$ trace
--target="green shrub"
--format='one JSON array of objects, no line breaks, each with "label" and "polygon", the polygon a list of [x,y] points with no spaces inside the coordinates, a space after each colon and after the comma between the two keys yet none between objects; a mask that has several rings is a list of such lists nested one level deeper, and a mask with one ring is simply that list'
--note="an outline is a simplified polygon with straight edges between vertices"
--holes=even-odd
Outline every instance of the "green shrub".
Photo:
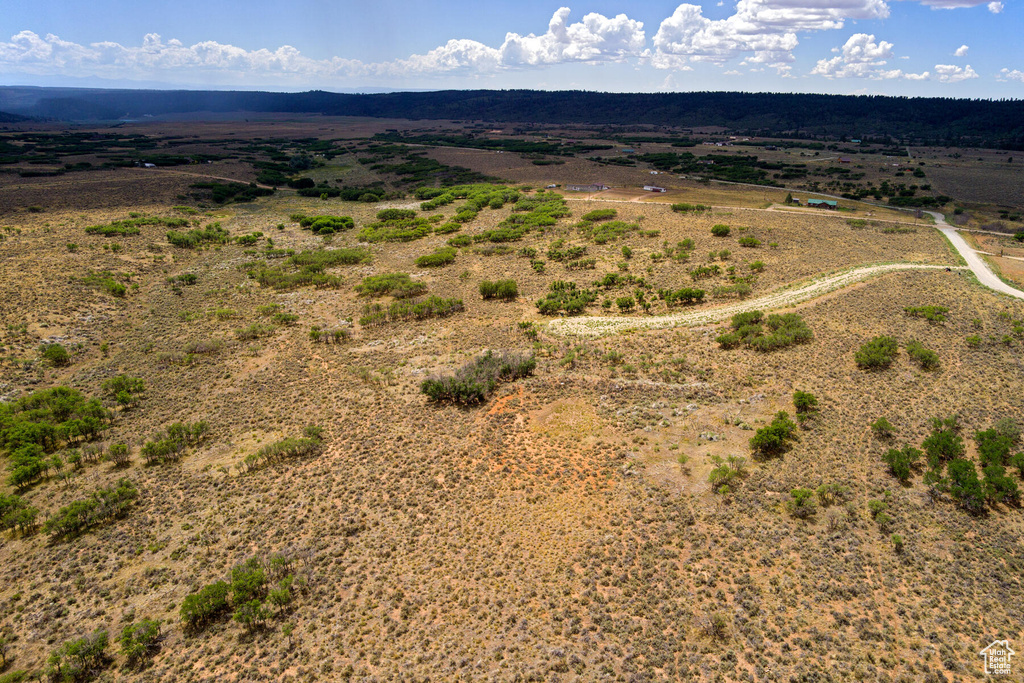
[{"label": "green shrub", "polygon": [[922,457],[923,453],[919,450],[907,444],[902,450],[898,449],[890,449],[883,455],[883,459],[888,465],[893,475],[902,482],[907,482],[911,474],[912,469]]},{"label": "green shrub", "polygon": [[791,490],[790,494],[790,498],[786,503],[787,510],[791,516],[802,519],[812,516],[816,513],[816,504],[814,499],[815,491],[805,488],[796,488]]},{"label": "green shrub", "polygon": [[262,447],[257,451],[245,457],[242,462],[242,468],[248,471],[270,464],[301,457],[305,457],[321,454],[323,446],[322,428],[312,425],[305,428],[303,437],[289,437]]},{"label": "green shrub", "polygon": [[157,651],[161,634],[159,621],[148,619],[144,619],[139,622],[127,625],[123,628],[118,641],[121,647],[121,652],[124,656],[128,667],[133,668],[140,668],[144,661]]},{"label": "green shrub", "polygon": [[711,235],[718,237],[725,237],[729,235],[731,231],[730,227],[728,225],[720,224],[715,224],[711,229]]},{"label": "green shrub", "polygon": [[498,354],[488,351],[485,355],[464,365],[451,375],[439,376],[429,378],[422,383],[421,390],[431,401],[469,404],[482,403],[501,381],[512,381],[532,374],[536,366],[535,357],[509,352],[502,352]]},{"label": "green shrub", "polygon": [[110,661],[106,650],[109,640],[108,632],[104,629],[99,630],[77,639],[66,641],[50,654],[47,660],[47,673],[51,681],[62,681],[70,683],[93,680]]},{"label": "green shrub", "polygon": [[759,239],[749,236],[739,238],[738,242],[742,247],[753,248],[760,246],[761,242]]},{"label": "green shrub", "polygon": [[45,346],[42,352],[43,358],[55,366],[60,367],[70,364],[70,356],[64,346],[58,343],[53,343]]},{"label": "green shrub", "polygon": [[432,254],[420,256],[415,261],[416,266],[421,267],[441,267],[449,265],[455,261],[458,251],[453,247],[444,247],[438,249]]},{"label": "green shrub", "polygon": [[363,279],[362,283],[355,288],[361,295],[376,296],[390,295],[400,299],[414,297],[426,292],[427,288],[425,283],[412,280],[407,273],[390,273],[374,276],[368,276]]},{"label": "green shrub", "polygon": [[798,390],[793,393],[793,403],[797,414],[806,414],[817,410],[818,406],[818,399],[812,394]]},{"label": "green shrub", "polygon": [[182,456],[187,448],[199,444],[208,433],[208,424],[204,421],[193,423],[175,423],[171,425],[164,431],[156,434],[143,444],[139,453],[147,464],[152,464],[178,461]]},{"label": "green shrub", "polygon": [[709,205],[682,203],[675,203],[670,206],[674,212],[687,213],[698,213],[711,212],[712,207]]},{"label": "green shrub", "polygon": [[422,301],[394,301],[386,308],[379,304],[369,304],[364,307],[362,316],[359,321],[360,325],[367,326],[399,321],[414,320],[421,320],[436,317],[446,317],[465,309],[462,300],[457,298],[445,299],[435,296],[431,296]]},{"label": "green shrub", "polygon": [[933,322],[942,322],[946,321],[945,313],[948,313],[949,308],[940,306],[927,305],[916,307],[909,306],[904,309],[907,314],[912,317],[921,317]]},{"label": "green shrub", "polygon": [[575,283],[563,281],[556,281],[550,284],[550,290],[544,299],[539,299],[536,303],[539,313],[546,315],[557,315],[560,311],[572,316],[581,313],[586,306],[597,300],[597,294],[588,289],[579,289]]},{"label": "green shrub", "polygon": [[898,344],[894,337],[880,336],[874,338],[863,345],[855,354],[855,361],[860,368],[871,370],[888,368],[895,359],[898,352]]},{"label": "green shrub", "polygon": [[921,343],[915,340],[911,340],[906,343],[906,349],[910,357],[919,364],[922,369],[927,370],[932,370],[940,367],[940,361],[938,355],[933,351],[924,347]]},{"label": "green shrub", "polygon": [[487,281],[489,280],[482,281],[479,286],[480,295],[485,299],[490,299],[497,298],[506,301],[510,301],[515,300],[518,296],[518,290],[516,280],[509,280]]},{"label": "green shrub", "polygon": [[948,477],[947,484],[949,493],[953,496],[964,509],[974,514],[978,514],[983,511],[987,496],[985,488],[977,475],[977,471],[973,462],[959,458],[955,458],[949,461],[947,468]]},{"label": "green shrub", "polygon": [[581,221],[592,222],[606,221],[616,217],[617,213],[617,210],[609,208],[610,209],[599,209],[588,212],[581,217]]},{"label": "green shrub", "polygon": [[757,430],[755,434],[749,441],[750,447],[756,457],[762,458],[776,457],[783,454],[789,447],[789,442],[795,439],[796,424],[791,421],[786,411],[779,411],[770,424]]},{"label": "green shrub", "polygon": [[45,522],[42,530],[57,538],[65,538],[77,535],[94,525],[124,515],[138,497],[138,491],[129,479],[120,479],[114,487],[98,489],[88,498],[77,500],[62,508]]},{"label": "green shrub", "polygon": [[880,417],[873,422],[870,426],[876,437],[885,438],[892,436],[894,429],[893,425],[884,417]]},{"label": "green shrub", "polygon": [[765,317],[761,311],[750,312],[734,315],[731,322],[732,331],[721,335],[715,339],[723,349],[734,348],[742,343],[757,351],[768,352],[781,349],[794,344],[805,343],[813,339],[813,333],[800,316],[794,313],[774,314]]},{"label": "green shrub", "polygon": [[680,303],[684,305],[693,305],[701,303],[706,295],[705,291],[700,289],[687,287],[675,291],[669,290],[659,290],[659,296],[670,307]]},{"label": "green shrub", "polygon": [[414,219],[418,216],[415,210],[407,209],[390,208],[377,211],[376,218],[381,221],[389,221]]},{"label": "green shrub", "polygon": [[186,630],[195,631],[200,630],[222,614],[228,609],[228,600],[229,584],[224,581],[218,581],[204,587],[198,591],[185,597],[180,608],[180,616]]},{"label": "green shrub", "polygon": [[226,244],[230,239],[230,234],[217,223],[213,223],[202,229],[193,229],[187,232],[173,231],[166,232],[167,240],[173,245],[180,248],[193,249],[208,244]]},{"label": "green shrub", "polygon": [[435,233],[440,235],[449,234],[460,231],[462,227],[462,225],[456,222],[448,222],[435,228]]}]

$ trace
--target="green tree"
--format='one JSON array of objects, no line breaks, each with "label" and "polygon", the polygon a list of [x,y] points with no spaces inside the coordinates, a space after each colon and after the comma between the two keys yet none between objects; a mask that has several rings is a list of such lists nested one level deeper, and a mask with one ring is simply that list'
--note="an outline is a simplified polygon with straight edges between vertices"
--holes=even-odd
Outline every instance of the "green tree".
[{"label": "green tree", "polygon": [[92,633],[74,640],[67,641],[52,652],[48,659],[48,674],[52,680],[72,683],[91,680],[99,675],[109,660],[106,650],[109,641],[107,631],[102,628]]},{"label": "green tree", "polygon": [[64,346],[58,343],[53,343],[45,346],[42,352],[43,358],[48,361],[53,365],[58,367],[62,367],[70,364],[70,356]]},{"label": "green tree", "polygon": [[749,442],[750,447],[756,456],[761,458],[774,457],[780,455],[786,451],[790,443],[795,437],[796,424],[791,421],[786,411],[780,411],[770,424],[758,430]]},{"label": "green tree", "polygon": [[793,393],[793,403],[797,414],[806,414],[817,410],[818,406],[818,399],[812,394],[798,390]]},{"label": "green tree", "polygon": [[956,498],[962,507],[972,513],[977,514],[983,510],[986,498],[986,491],[984,486],[978,478],[976,469],[973,462],[960,458],[955,458],[949,462],[947,468],[949,493]]},{"label": "green tree", "polygon": [[787,501],[787,511],[794,517],[804,519],[814,515],[816,511],[816,504],[814,499],[815,493],[813,490],[805,488],[795,488],[790,491],[791,498]]},{"label": "green tree", "polygon": [[889,466],[892,473],[902,482],[908,481],[913,467],[920,460],[923,455],[921,451],[907,444],[902,450],[894,449],[890,449],[883,455],[883,459]]},{"label": "green tree", "polygon": [[860,368],[872,370],[888,368],[894,360],[898,352],[898,344],[895,338],[888,336],[878,336],[863,344],[855,354],[855,361]]},{"label": "green tree", "polygon": [[145,660],[156,652],[161,635],[159,622],[155,620],[145,619],[141,621],[124,627],[118,640],[121,647],[121,652],[125,657],[127,666],[135,668],[141,667]]}]

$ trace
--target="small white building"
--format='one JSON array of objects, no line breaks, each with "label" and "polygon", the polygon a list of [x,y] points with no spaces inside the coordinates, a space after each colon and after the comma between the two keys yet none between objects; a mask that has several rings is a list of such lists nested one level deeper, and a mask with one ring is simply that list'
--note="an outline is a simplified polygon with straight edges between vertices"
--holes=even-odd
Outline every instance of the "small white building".
[{"label": "small white building", "polygon": [[666,188],[650,185],[645,185],[643,189],[646,191],[663,193],[666,192]]}]

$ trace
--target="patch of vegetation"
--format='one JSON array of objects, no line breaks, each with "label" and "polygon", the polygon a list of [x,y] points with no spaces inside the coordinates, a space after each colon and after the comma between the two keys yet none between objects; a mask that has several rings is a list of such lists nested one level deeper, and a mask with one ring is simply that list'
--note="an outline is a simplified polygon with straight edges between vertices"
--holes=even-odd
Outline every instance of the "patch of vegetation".
[{"label": "patch of vegetation", "polygon": [[160,622],[152,619],[144,619],[135,623],[125,625],[118,639],[127,667],[136,670],[142,668],[143,664],[159,650],[159,644],[161,637]]},{"label": "patch of vegetation", "polygon": [[933,351],[924,347],[921,343],[915,340],[909,340],[906,344],[906,349],[909,356],[920,365],[923,370],[932,370],[937,369],[940,365],[940,361],[938,355]]},{"label": "patch of vegetation", "polygon": [[703,213],[710,212],[713,208],[709,205],[683,203],[675,203],[671,205],[672,211],[682,213]]},{"label": "patch of vegetation", "polygon": [[755,248],[761,245],[761,241],[755,237],[747,236],[739,238],[738,242],[742,247],[751,248]]},{"label": "patch of vegetation", "polygon": [[536,367],[536,359],[531,355],[519,354],[511,352],[502,352],[498,354],[488,351],[485,355],[464,365],[453,374],[429,378],[422,383],[421,390],[431,401],[465,404],[483,403],[500,382],[509,381],[531,375]]},{"label": "patch of vegetation", "polygon": [[297,221],[302,228],[310,230],[313,234],[322,235],[329,235],[354,228],[354,221],[350,216],[319,215],[309,216],[302,214],[294,214],[289,217],[294,221]]},{"label": "patch of vegetation", "polygon": [[95,525],[124,516],[138,497],[138,491],[129,479],[120,479],[115,486],[97,489],[87,498],[77,500],[59,510],[44,523],[43,531],[55,537],[64,539],[78,535]]},{"label": "patch of vegetation", "polygon": [[92,633],[73,640],[66,641],[51,653],[47,660],[47,675],[51,681],[60,681],[66,683],[73,683],[93,680],[110,664],[110,658],[106,652],[109,640],[107,630],[99,629]]},{"label": "patch of vegetation", "polygon": [[323,447],[323,429],[312,425],[305,428],[302,437],[289,437],[273,443],[265,445],[255,452],[248,455],[242,460],[241,467],[246,471],[251,471],[267,465],[300,457],[306,457],[319,454]]},{"label": "patch of vegetation", "polygon": [[180,248],[191,249],[208,244],[226,244],[230,239],[230,235],[227,230],[223,229],[219,223],[213,223],[202,229],[194,229],[187,232],[173,231],[167,231],[166,236],[167,240],[173,245]]},{"label": "patch of vegetation", "polygon": [[903,449],[890,449],[883,455],[883,459],[889,467],[891,472],[900,481],[904,483],[908,481],[913,469],[922,458],[924,454],[919,450],[907,444]]},{"label": "patch of vegetation", "polygon": [[518,296],[518,288],[515,280],[508,279],[493,281],[485,280],[480,283],[479,288],[480,293],[483,299],[500,299],[504,301],[514,301]]},{"label": "patch of vegetation", "polygon": [[395,301],[385,308],[380,304],[369,304],[364,307],[363,314],[359,321],[359,325],[366,326],[378,325],[388,322],[397,322],[411,320],[421,320],[437,317],[446,317],[464,310],[463,300],[456,298],[447,299],[435,296],[431,296],[422,301]]},{"label": "patch of vegetation", "polygon": [[873,370],[889,368],[898,353],[898,344],[895,338],[888,336],[878,336],[865,343],[855,354],[855,360],[858,366],[864,369]]},{"label": "patch of vegetation", "polygon": [[704,290],[686,287],[676,290],[661,289],[658,293],[660,298],[670,307],[680,304],[685,305],[694,305],[702,303],[706,293]]},{"label": "patch of vegetation", "polygon": [[940,306],[927,305],[925,306],[911,306],[905,307],[904,311],[911,317],[921,317],[932,322],[946,322],[945,314],[948,313],[949,308]]},{"label": "patch of vegetation", "polygon": [[373,243],[382,242],[403,242],[416,240],[428,236],[433,230],[433,225],[427,218],[417,217],[409,219],[395,219],[383,220],[372,223],[360,230],[358,237],[360,241]]},{"label": "patch of vegetation", "polygon": [[711,235],[718,237],[725,237],[729,235],[732,229],[727,225],[723,224],[715,224],[711,229]]},{"label": "patch of vegetation", "polygon": [[416,258],[415,263],[416,267],[427,267],[431,268],[447,266],[453,263],[456,259],[458,253],[456,248],[448,246],[437,249],[434,253],[420,256]]},{"label": "patch of vegetation", "polygon": [[423,282],[414,280],[406,273],[390,273],[374,276],[368,276],[364,278],[361,284],[356,286],[356,291],[362,295],[371,296],[377,296],[390,295],[399,299],[414,297],[427,292],[427,285]]},{"label": "patch of vegetation", "polygon": [[370,252],[362,248],[343,248],[327,250],[307,250],[291,256],[283,265],[272,267],[263,262],[250,264],[247,271],[248,276],[256,280],[263,286],[279,290],[288,290],[311,285],[319,289],[340,287],[343,283],[340,277],[323,272],[328,268],[344,265],[352,265],[369,262],[371,258]]},{"label": "patch of vegetation", "polygon": [[140,454],[146,463],[151,465],[159,463],[176,462],[181,458],[187,448],[198,444],[204,439],[208,432],[208,424],[204,421],[193,423],[175,423],[169,426],[166,430],[153,436],[141,447]]},{"label": "patch of vegetation", "polygon": [[749,441],[749,445],[755,457],[762,459],[780,456],[790,448],[790,442],[796,439],[796,425],[785,411],[779,411],[770,424],[757,430],[755,434]]},{"label": "patch of vegetation", "polygon": [[140,234],[142,226],[164,226],[170,228],[188,227],[189,223],[188,219],[178,218],[138,217],[133,217],[114,221],[108,224],[87,226],[85,232],[92,235],[111,236],[126,236]]},{"label": "patch of vegetation", "polygon": [[259,197],[274,195],[274,189],[258,187],[255,183],[244,184],[240,183],[200,182],[191,185],[190,187],[205,192],[209,198],[219,205],[230,201],[241,202],[250,202]]},{"label": "patch of vegetation", "polygon": [[130,281],[130,274],[118,274],[108,271],[91,272],[91,273],[83,278],[82,282],[87,285],[100,288],[117,298],[124,298],[127,293],[127,288],[124,283]]},{"label": "patch of vegetation", "polygon": [[617,221],[599,222],[590,222],[582,224],[582,233],[597,244],[604,244],[609,241],[614,240],[639,231],[641,226],[637,223],[629,223]]},{"label": "patch of vegetation", "polygon": [[794,313],[774,314],[765,317],[760,310],[734,315],[731,322],[732,331],[718,336],[716,340],[722,348],[729,349],[743,344],[757,351],[766,352],[778,350],[795,344],[809,342],[813,337],[813,333],[800,316]]},{"label": "patch of vegetation", "polygon": [[597,300],[597,294],[590,290],[578,288],[574,282],[556,281],[551,283],[550,290],[546,296],[536,302],[538,310],[542,315],[556,315],[562,312],[568,315],[575,315],[581,313],[586,306]]}]

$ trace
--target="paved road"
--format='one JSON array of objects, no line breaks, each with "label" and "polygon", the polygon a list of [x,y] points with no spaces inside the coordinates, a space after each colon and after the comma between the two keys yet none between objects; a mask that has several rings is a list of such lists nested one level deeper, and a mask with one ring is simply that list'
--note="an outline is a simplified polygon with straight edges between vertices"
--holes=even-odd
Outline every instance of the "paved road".
[{"label": "paved road", "polygon": [[994,290],[1019,299],[1024,299],[1024,292],[1006,284],[995,275],[981,256],[971,248],[959,233],[945,222],[942,214],[928,211],[936,219],[936,226],[949,240],[966,261],[968,265],[981,284]]}]

